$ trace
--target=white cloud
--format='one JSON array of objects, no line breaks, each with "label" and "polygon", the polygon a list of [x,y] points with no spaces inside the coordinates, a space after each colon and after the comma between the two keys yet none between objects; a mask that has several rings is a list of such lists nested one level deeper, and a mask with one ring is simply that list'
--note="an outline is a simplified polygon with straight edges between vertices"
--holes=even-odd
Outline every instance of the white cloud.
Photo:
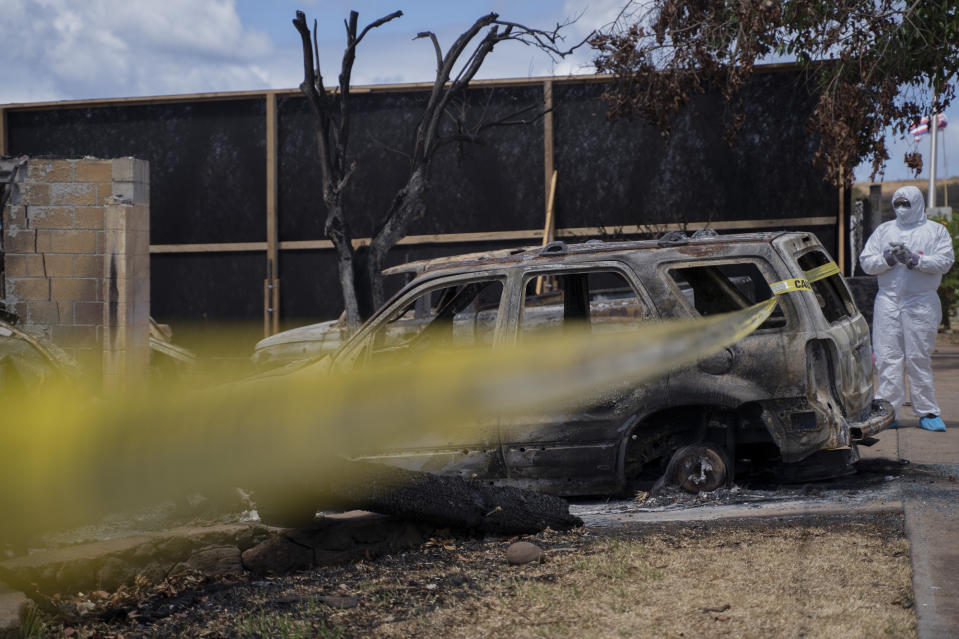
[{"label": "white cloud", "polygon": [[240,90],[263,87],[268,79],[261,62],[273,55],[274,47],[267,35],[242,25],[233,0],[166,0],[159,2],[148,0],[0,0],[0,40],[8,44],[0,75],[0,103],[73,98],[113,97],[198,91]]}]

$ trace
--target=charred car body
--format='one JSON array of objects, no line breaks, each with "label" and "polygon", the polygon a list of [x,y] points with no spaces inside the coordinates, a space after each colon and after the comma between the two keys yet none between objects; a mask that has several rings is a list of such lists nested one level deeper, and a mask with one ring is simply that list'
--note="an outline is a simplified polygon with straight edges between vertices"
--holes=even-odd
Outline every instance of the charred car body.
[{"label": "charred car body", "polygon": [[893,422],[890,405],[873,399],[873,362],[868,328],[834,263],[813,234],[785,232],[628,242],[551,243],[545,247],[471,255],[396,267],[418,275],[341,346],[332,359],[332,367],[352,367],[382,357],[402,358],[404,353],[432,343],[438,336],[455,347],[510,346],[526,335],[569,322],[588,323],[593,331],[629,330],[644,322],[706,316],[744,309],[773,295],[772,286],[785,280],[803,280],[804,286],[781,296],[774,312],[757,330],[724,351],[648,384],[587,401],[579,412],[538,415],[464,430],[459,441],[420,441],[400,449],[372,450],[361,459],[423,471],[454,474],[561,495],[610,494],[624,490],[637,480],[651,480],[673,472],[676,481],[689,490],[713,490],[739,472],[770,470],[795,480],[842,474],[859,458],[855,447]]}]

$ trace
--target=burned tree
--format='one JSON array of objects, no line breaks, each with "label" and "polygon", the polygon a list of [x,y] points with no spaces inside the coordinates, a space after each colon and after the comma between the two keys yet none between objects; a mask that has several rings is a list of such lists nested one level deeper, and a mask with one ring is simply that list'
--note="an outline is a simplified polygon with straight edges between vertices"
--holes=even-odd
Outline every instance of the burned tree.
[{"label": "burned tree", "polygon": [[[406,233],[411,224],[425,215],[431,165],[437,150],[447,144],[479,141],[481,131],[494,126],[528,123],[538,118],[542,111],[531,118],[521,118],[525,114],[530,114],[532,107],[494,121],[467,122],[466,110],[453,108],[457,101],[464,98],[470,83],[496,45],[507,40],[535,47],[553,57],[565,57],[583,42],[565,50],[560,49],[563,38],[560,32],[567,24],[559,24],[551,31],[538,30],[521,24],[501,20],[498,14],[491,13],[477,19],[469,29],[462,33],[444,55],[436,35],[429,31],[418,33],[417,39],[429,38],[434,48],[437,67],[432,89],[427,104],[419,121],[409,159],[409,176],[405,184],[396,194],[369,247],[368,272],[371,285],[373,306],[378,308],[385,300],[381,272],[386,254]],[[482,33],[482,38],[473,44]]]},{"label": "burned tree", "polygon": [[374,21],[358,32],[358,15],[354,10],[346,24],[347,42],[336,89],[330,92],[325,88],[321,72],[315,32],[311,33],[303,13],[298,11],[293,23],[300,35],[303,49],[304,80],[300,87],[315,117],[324,201],[326,208],[325,233],[337,249],[340,284],[343,292],[346,320],[351,331],[358,325],[365,311],[379,307],[385,299],[381,272],[386,254],[407,232],[411,224],[425,214],[431,164],[438,150],[449,143],[479,142],[482,131],[494,126],[527,124],[542,116],[542,109],[531,106],[499,119],[468,121],[465,96],[470,83],[496,45],[505,41],[515,41],[538,49],[556,58],[565,56],[584,43],[586,39],[564,51],[561,30],[568,24],[558,24],[550,32],[499,19],[499,14],[491,13],[476,20],[444,54],[435,33],[427,31],[416,35],[433,43],[437,64],[432,90],[417,126],[409,158],[409,176],[377,226],[368,251],[366,269],[370,284],[369,300],[357,292],[357,275],[364,272],[352,245],[348,208],[344,202],[345,189],[356,166],[348,160],[348,142],[350,134],[350,80],[357,47],[368,31],[403,15],[397,11]]},{"label": "burned tree", "polygon": [[337,88],[331,94],[325,87],[320,67],[315,20],[312,35],[302,11],[297,11],[293,24],[301,36],[303,51],[304,79],[300,87],[316,119],[316,130],[324,203],[326,208],[325,233],[337,250],[339,276],[343,297],[347,325],[351,331],[359,325],[361,318],[354,277],[355,259],[350,228],[343,200],[344,192],[355,165],[348,161],[348,146],[350,130],[350,83],[357,47],[370,30],[402,16],[402,11],[396,11],[369,24],[358,34],[358,13],[353,10],[345,23],[347,43],[342,59]]}]

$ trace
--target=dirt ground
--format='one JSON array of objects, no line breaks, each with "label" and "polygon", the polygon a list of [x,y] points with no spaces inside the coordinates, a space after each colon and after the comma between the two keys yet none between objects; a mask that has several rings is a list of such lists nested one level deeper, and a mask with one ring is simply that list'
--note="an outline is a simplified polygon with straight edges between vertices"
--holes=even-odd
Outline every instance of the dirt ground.
[{"label": "dirt ground", "polygon": [[99,637],[505,637],[783,637],[916,637],[909,554],[900,514],[736,521],[720,523],[647,526],[598,535],[582,530],[525,537],[545,550],[545,562],[509,567],[504,551],[516,538],[478,538],[452,533],[437,535],[422,548],[351,564],[322,568],[281,577],[202,583],[185,580],[150,590],[127,589],[118,593],[88,593],[66,604],[76,614],[71,620],[40,615],[25,630],[34,636]]}]

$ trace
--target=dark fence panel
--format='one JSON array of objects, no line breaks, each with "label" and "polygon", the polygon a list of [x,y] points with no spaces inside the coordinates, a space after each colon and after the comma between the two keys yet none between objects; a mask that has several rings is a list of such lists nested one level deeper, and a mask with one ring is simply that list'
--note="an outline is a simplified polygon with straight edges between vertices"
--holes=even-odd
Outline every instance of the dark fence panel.
[{"label": "dark fence panel", "polygon": [[262,318],[263,288],[266,271],[262,254],[255,252],[235,252],[229,253],[157,254],[151,256],[151,311],[157,318],[186,317],[214,321],[238,318]]},{"label": "dark fence panel", "polygon": [[150,161],[151,244],[265,241],[264,204],[266,200],[265,147],[265,101],[261,99],[181,102],[144,105],[125,105],[19,111],[8,113],[9,154],[48,155],[75,157],[90,155],[105,158],[132,156]]},{"label": "dark fence panel", "polygon": [[743,95],[746,120],[732,148],[724,140],[724,105],[717,95],[699,95],[675,121],[668,146],[655,128],[638,122],[624,121],[608,122],[600,84],[560,84],[553,89],[556,108],[557,223],[561,226],[622,225],[659,225],[679,222],[785,218],[829,215],[836,210],[836,191],[811,164],[816,142],[804,129],[814,103],[809,90],[797,73],[759,73]]},{"label": "dark fence panel", "polygon": [[[457,142],[446,144],[437,151],[431,173],[426,215],[409,229],[411,234],[465,233],[535,228],[543,225],[543,164],[542,85],[472,89],[461,107],[467,111],[471,127],[501,119],[515,124],[487,128],[478,134],[479,143]],[[399,189],[406,183],[419,118],[430,94],[420,91],[358,94],[352,97],[353,110],[349,154],[357,168],[349,180],[344,199],[354,234],[360,238],[373,235]],[[303,97],[285,96],[278,99],[280,240],[323,239],[324,215],[314,119]]]},{"label": "dark fence panel", "polygon": [[[746,120],[732,149],[724,141],[724,105],[716,95],[701,95],[676,121],[668,147],[655,129],[637,122],[608,122],[600,82],[555,80],[553,85],[555,165],[557,170],[556,227],[601,227],[613,238],[623,226],[655,227],[685,221],[768,220],[836,215],[838,206],[837,192],[811,163],[817,141],[804,129],[816,94],[796,72],[769,72],[756,75],[743,96]],[[74,105],[8,108],[8,154],[111,157],[131,155],[150,161],[152,244],[266,242],[266,98],[245,97],[211,100],[190,97],[147,104]],[[423,235],[542,229],[544,221],[544,124],[540,118],[533,123],[484,130],[482,144],[452,143],[437,151],[425,216],[411,227],[410,234]],[[354,94],[350,150],[357,167],[344,193],[354,237],[370,237],[407,178],[416,125],[429,94],[420,88]],[[154,254],[152,261],[153,313],[161,319],[263,321],[264,252]],[[277,198],[279,241],[323,240],[324,214],[313,116],[301,95],[284,93],[277,96]],[[337,316],[342,306],[333,250],[282,250],[277,274],[281,281],[281,317],[285,324]],[[462,104],[474,124],[480,117],[534,119],[543,109],[543,81],[531,80],[528,85],[475,87]],[[396,246],[388,263],[538,242],[528,240]],[[837,251],[835,226],[812,228],[831,252]]]}]

